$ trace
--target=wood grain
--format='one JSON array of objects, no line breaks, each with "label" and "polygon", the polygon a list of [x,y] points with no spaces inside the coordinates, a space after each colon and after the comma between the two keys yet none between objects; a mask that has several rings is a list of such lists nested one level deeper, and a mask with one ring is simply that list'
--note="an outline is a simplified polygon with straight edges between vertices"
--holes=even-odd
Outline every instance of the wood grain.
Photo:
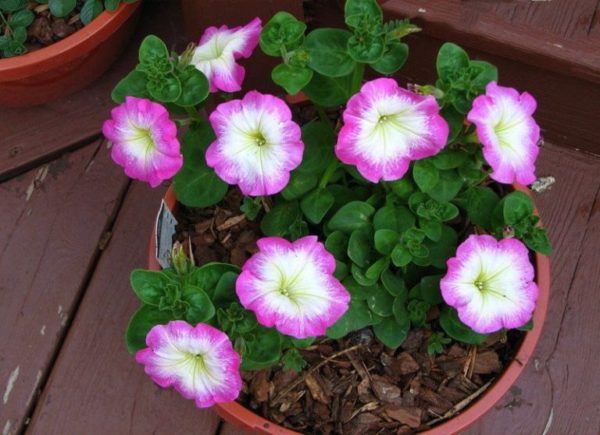
[{"label": "wood grain", "polygon": [[[573,275],[591,278],[599,272],[597,259],[589,251],[599,242],[600,216],[592,208],[600,187],[597,172],[600,168],[600,160],[580,153],[570,152],[548,145],[541,154],[538,174],[556,176],[556,183],[551,190],[537,196],[536,201],[553,244],[554,252],[551,262],[552,282],[549,310],[541,337],[532,360],[510,392],[466,434],[510,433],[519,435],[542,434],[550,419],[551,434],[596,434],[600,425],[600,415],[597,411],[600,395],[595,383],[595,355],[600,354],[600,343],[594,335],[600,328],[600,318],[597,314],[598,279],[573,281]],[[585,232],[591,218],[595,225],[594,236]]]},{"label": "wood grain", "polygon": [[181,13],[178,2],[146,2],[143,6],[142,16],[135,36],[122,56],[101,78],[82,91],[47,104],[28,108],[12,109],[0,108],[0,180],[6,179],[13,175],[42,162],[48,161],[61,153],[88,143],[100,134],[102,123],[108,117],[113,104],[109,94],[117,82],[128,73],[136,63],[139,44],[145,35],[152,33],[161,36],[171,48],[186,46],[181,30]]},{"label": "wood grain", "polygon": [[214,434],[220,420],[211,410],[198,410],[192,401],[187,401],[172,390],[164,390],[154,385],[126,349],[123,337],[129,319],[137,307],[138,302],[129,286],[129,273],[133,268],[147,266],[147,249],[150,232],[164,189],[151,189],[145,184],[134,183],[128,193],[113,230],[114,234],[110,244],[101,257],[34,415],[28,433],[50,435],[77,434]]},{"label": "wood grain", "polygon": [[127,183],[119,168],[111,162],[105,147],[96,143],[15,178],[0,185],[0,279],[0,318],[2,322],[0,335],[0,428],[7,428],[3,435],[17,433],[22,425],[46,375],[81,292],[89,269],[98,253],[98,243],[112,217]]},{"label": "wood grain", "polygon": [[[600,83],[600,53],[598,40],[589,38],[570,39],[558,33],[549,33],[547,20],[541,23],[541,29],[529,24],[516,21],[508,24],[503,16],[493,12],[479,13],[469,7],[472,3],[458,0],[437,1],[433,0],[389,0],[382,6],[386,12],[413,19],[423,27],[426,34],[435,38],[455,41],[460,44],[518,61],[525,64],[566,75],[585,79],[594,83]],[[553,13],[559,15],[559,9],[555,9]],[[537,4],[527,8],[536,8]],[[574,2],[566,0],[565,4]],[[548,3],[553,6],[554,1]]]}]

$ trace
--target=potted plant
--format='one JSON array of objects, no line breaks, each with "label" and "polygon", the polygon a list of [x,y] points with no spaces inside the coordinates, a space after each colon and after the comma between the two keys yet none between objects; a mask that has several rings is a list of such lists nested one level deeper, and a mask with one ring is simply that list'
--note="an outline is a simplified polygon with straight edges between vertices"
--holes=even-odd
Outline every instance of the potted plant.
[{"label": "potted plant", "polygon": [[0,105],[14,107],[45,103],[58,97],[81,89],[105,72],[120,53],[132,34],[139,3],[134,0],[88,0],[80,2],[73,0],[1,0],[0,5]]},{"label": "potted plant", "polygon": [[[437,57],[438,81],[433,85],[400,86],[391,76],[405,62],[409,48],[400,39],[417,29],[406,21],[385,22],[375,0],[348,0],[345,5],[346,29],[318,28],[306,33],[306,25],[286,12],[277,13],[263,26],[258,18],[239,28],[209,27],[198,44],[189,46],[181,55],[170,54],[160,39],[149,35],[140,46],[140,63],[112,92],[117,104],[102,130],[112,144],[111,155],[129,176],[156,186],[173,177],[151,241],[149,270],[134,270],[130,282],[142,305],[132,317],[126,335],[127,346],[157,385],[174,388],[200,407],[214,406],[222,417],[253,430],[271,433],[411,433],[417,431],[445,434],[462,430],[493,406],[510,387],[527,362],[540,335],[549,297],[549,242],[525,186],[534,182],[540,130],[532,117],[536,104],[531,95],[498,85],[496,67],[470,58],[459,46],[444,43]],[[265,54],[282,58],[271,79],[302,103],[289,106],[284,99],[254,90],[238,96],[245,73],[238,60],[249,56],[258,43]],[[203,110],[209,96],[222,99],[206,118]]]}]

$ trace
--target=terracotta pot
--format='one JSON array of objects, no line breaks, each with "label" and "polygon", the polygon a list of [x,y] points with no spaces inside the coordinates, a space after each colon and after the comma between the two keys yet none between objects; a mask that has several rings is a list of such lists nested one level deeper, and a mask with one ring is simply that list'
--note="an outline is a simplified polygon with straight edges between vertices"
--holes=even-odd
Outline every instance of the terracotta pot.
[{"label": "terracotta pot", "polygon": [[0,59],[0,106],[19,107],[45,103],[64,95],[80,90],[105,72],[125,47],[133,32],[141,1],[129,4],[121,4],[115,12],[104,11],[88,25],[66,38],[44,48],[11,58]]},{"label": "terracotta pot", "polygon": [[[523,370],[533,354],[543,327],[549,302],[550,284],[550,262],[548,257],[536,253],[536,279],[540,292],[533,318],[534,326],[532,330],[527,332],[512,361],[493,385],[488,388],[480,397],[462,412],[449,420],[438,425],[428,431],[422,433],[430,435],[449,435],[459,433],[477,421],[499,401],[509,390]],[[259,433],[270,434],[286,434],[291,435],[297,433],[276,424],[254,413],[236,402],[215,405],[215,411],[227,421],[239,427]],[[149,249],[149,268],[153,270],[160,270],[160,266],[155,257],[155,234],[153,229]],[[177,202],[173,189],[169,188],[165,197],[166,204],[172,210],[176,209]],[[531,196],[531,192],[528,188],[515,184],[514,188]],[[536,208],[535,215],[539,214]]]}]

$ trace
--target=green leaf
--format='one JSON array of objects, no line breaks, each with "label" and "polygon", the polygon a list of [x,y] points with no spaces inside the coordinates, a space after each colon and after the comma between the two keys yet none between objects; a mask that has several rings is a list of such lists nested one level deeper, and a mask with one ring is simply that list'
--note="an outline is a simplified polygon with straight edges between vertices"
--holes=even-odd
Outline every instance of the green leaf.
[{"label": "green leaf", "polygon": [[175,103],[185,107],[198,105],[206,99],[209,93],[209,84],[206,76],[193,65],[187,65],[182,71],[178,71],[177,76],[181,84],[181,93],[178,99]]},{"label": "green leaf", "polygon": [[[443,170],[454,169],[460,167],[464,163],[468,156],[466,152],[459,150],[446,149],[434,156],[428,159],[437,169]],[[462,114],[461,116],[461,126],[462,124]]]},{"label": "green leaf", "polygon": [[269,367],[278,363],[281,357],[282,335],[273,328],[267,328],[261,327],[254,335],[253,340],[246,340],[246,352],[243,352],[241,370],[259,370]]},{"label": "green leaf", "polygon": [[423,192],[427,192],[433,189],[437,184],[439,180],[439,172],[435,166],[427,159],[414,162],[413,171],[413,177],[417,185]]},{"label": "green leaf", "polygon": [[146,74],[137,70],[133,70],[114,87],[111,96],[114,102],[119,103],[119,104],[124,102],[126,96],[132,96],[140,98],[148,98],[149,94],[147,88],[147,81]]},{"label": "green leaf", "polygon": [[500,199],[494,191],[488,187],[481,187],[477,186],[469,190],[467,199],[466,210],[469,218],[473,224],[478,225],[486,229],[490,229],[491,225],[492,214]]},{"label": "green leaf", "polygon": [[419,219],[419,225],[429,239],[435,242],[440,240],[442,232],[442,224],[438,221],[423,219]]},{"label": "green leaf", "polygon": [[387,75],[391,75],[398,71],[403,66],[407,59],[409,54],[409,48],[407,44],[395,41],[392,41],[385,49],[382,57],[370,65],[373,69],[381,74]]},{"label": "green leaf", "polygon": [[376,291],[370,294],[367,299],[368,306],[371,311],[379,316],[384,317],[392,316],[392,306],[394,298],[386,289],[382,287],[378,287]]},{"label": "green leaf", "polygon": [[402,267],[407,265],[412,261],[412,256],[408,249],[399,243],[393,250],[391,254],[391,259],[394,265],[398,267]]},{"label": "green leaf", "polygon": [[227,271],[221,275],[216,286],[212,295],[212,300],[215,305],[225,305],[229,303],[237,301],[237,297],[235,289],[235,283],[240,273],[236,271]]},{"label": "green leaf", "polygon": [[130,276],[130,283],[137,297],[144,303],[148,305],[158,306],[161,298],[164,294],[167,286],[172,280],[164,273],[160,271],[154,271],[139,269],[135,269]]},{"label": "green leaf", "polygon": [[414,191],[414,187],[413,183],[409,180],[409,176],[404,178],[396,181],[388,182],[388,184],[392,190],[392,192],[400,198],[405,200],[409,198]]},{"label": "green leaf", "polygon": [[147,305],[142,305],[131,318],[126,331],[126,340],[127,348],[130,353],[134,353],[139,350],[146,347],[146,336],[153,326],[160,324],[165,324],[174,319],[170,311],[161,311],[154,307]]},{"label": "green leaf", "polygon": [[405,283],[403,279],[389,269],[387,269],[382,273],[381,278],[381,282],[386,290],[392,295],[396,297],[406,297],[407,291]]},{"label": "green leaf", "polygon": [[385,318],[379,323],[373,326],[373,330],[377,338],[388,348],[395,349],[401,345],[406,339],[408,335],[410,325],[406,322],[399,324],[393,316]]},{"label": "green leaf", "polygon": [[27,27],[33,22],[34,18],[34,14],[31,10],[27,9],[23,9],[16,12],[11,15],[8,21],[9,25],[13,28],[18,27]]},{"label": "green leaf", "polygon": [[74,10],[76,4],[76,0],[49,0],[48,4],[51,14],[56,17],[64,17]]},{"label": "green leaf", "polygon": [[[16,43],[18,47],[21,47],[23,43],[24,44],[27,39],[27,31],[25,27],[16,27],[12,29],[13,44],[14,43]],[[21,54],[17,52],[16,54]]]},{"label": "green leaf", "polygon": [[529,248],[542,254],[548,256],[552,254],[552,250],[551,243],[548,237],[546,232],[544,228],[539,227],[535,227],[529,232],[523,236],[523,240]]},{"label": "green leaf", "polygon": [[351,58],[357,62],[362,63],[374,63],[381,59],[383,55],[385,47],[385,37],[381,35],[371,35],[367,34],[358,36],[354,35],[349,38],[347,45],[347,51]]},{"label": "green leaf", "polygon": [[370,266],[368,268],[365,273],[365,276],[369,279],[378,280],[383,272],[388,269],[390,262],[389,257],[381,257]]},{"label": "green leaf", "polygon": [[334,231],[326,238],[325,242],[325,246],[328,251],[333,254],[336,259],[340,261],[345,261],[347,257],[348,236],[340,231]]},{"label": "green leaf", "polygon": [[373,219],[373,223],[375,230],[386,229],[391,230],[399,234],[404,232],[415,225],[415,217],[405,206],[384,206],[377,211]]},{"label": "green leaf", "polygon": [[229,186],[221,180],[212,169],[206,165],[204,154],[207,147],[215,138],[214,132],[207,122],[192,124],[184,136],[182,142],[182,152],[184,159],[183,166],[175,176],[173,182],[174,189],[178,200],[185,205],[191,207],[207,207],[216,204],[222,200],[227,192]]},{"label": "green leaf", "polygon": [[531,331],[533,328],[534,324],[533,319],[530,319],[526,324],[516,329],[520,331],[526,331],[524,332]]},{"label": "green leaf", "polygon": [[441,311],[439,321],[442,328],[448,336],[458,341],[469,344],[478,345],[482,343],[486,339],[487,335],[478,334],[459,320],[457,312],[452,308],[446,307]]},{"label": "green leaf", "polygon": [[345,314],[333,325],[327,329],[326,335],[332,339],[338,339],[345,336],[352,331],[359,330],[373,323],[373,317],[365,301],[352,298],[350,302],[349,307]]},{"label": "green leaf", "polygon": [[360,285],[353,277],[349,276],[342,281],[342,285],[347,289],[351,296],[352,300],[366,300],[371,292],[376,290],[376,287],[371,287]]},{"label": "green leaf", "polygon": [[80,14],[80,18],[83,24],[88,24],[101,13],[104,9],[103,5],[102,0],[86,0],[81,10]]},{"label": "green leaf", "polygon": [[439,304],[443,302],[440,289],[440,280],[444,275],[430,275],[422,277],[419,287],[420,293],[420,299],[432,305]]},{"label": "green leaf", "polygon": [[154,35],[149,35],[144,38],[141,44],[139,50],[139,61],[143,63],[146,62],[150,64],[158,60],[162,59],[166,59],[169,57],[169,53],[167,47],[163,41],[158,37]]},{"label": "green leaf", "polygon": [[439,171],[439,181],[432,189],[427,192],[430,197],[441,203],[452,201],[459,192],[464,184],[462,177],[458,174],[456,170]]},{"label": "green leaf", "polygon": [[350,233],[358,229],[363,228],[369,225],[369,221],[375,212],[375,208],[366,202],[356,201],[352,201],[340,208],[331,219],[328,224],[329,229],[333,231],[338,230],[345,232]]},{"label": "green leaf", "polygon": [[[200,267],[194,267],[188,277],[188,283],[191,285],[196,286],[202,289],[211,297],[216,297],[217,295],[217,288],[221,279],[226,273],[231,272],[239,274],[239,267],[225,263],[215,263],[206,264]],[[221,298],[222,293],[218,295]]]},{"label": "green leaf", "polygon": [[120,0],[104,0],[104,3],[105,7],[108,11],[112,11],[116,10],[120,2]]},{"label": "green leaf", "polygon": [[469,65],[469,58],[467,53],[462,48],[455,44],[447,42],[443,44],[438,53],[436,64],[436,67],[438,75],[441,79],[450,79],[451,74],[463,68],[467,68]]},{"label": "green leaf", "polygon": [[524,193],[519,191],[516,191],[509,194],[503,198],[503,215],[505,224],[513,225],[533,214],[534,208],[533,203],[529,196]]},{"label": "green leaf", "polygon": [[295,221],[301,218],[301,212],[297,201],[293,201],[291,202],[283,202],[278,204],[268,213],[264,216],[260,226],[263,233],[267,236],[278,236],[282,237],[286,235]]},{"label": "green leaf", "polygon": [[310,100],[316,104],[325,107],[331,107],[341,105],[347,101],[351,95],[350,88],[352,78],[352,74],[343,77],[335,78],[331,78],[315,72],[310,82],[304,87],[303,91]]},{"label": "green leaf", "polygon": [[407,292],[399,295],[394,299],[392,307],[393,314],[395,319],[398,324],[406,328],[410,328],[410,321],[406,307],[407,297]]},{"label": "green leaf", "polygon": [[308,64],[313,70],[325,76],[333,78],[345,76],[353,72],[355,65],[354,60],[348,55],[347,50],[348,39],[353,35],[350,32],[340,29],[319,28],[311,32],[306,36],[303,47],[308,50],[310,56]]},{"label": "green leaf", "polygon": [[476,71],[475,76],[471,82],[474,87],[478,90],[478,93],[483,93],[488,83],[492,81],[498,81],[498,71],[496,67],[488,62],[476,60],[470,60],[470,68]]},{"label": "green leaf", "polygon": [[271,56],[278,56],[282,55],[283,50],[289,51],[298,47],[302,42],[306,26],[303,22],[298,20],[292,15],[283,11],[279,11],[265,25],[260,36],[260,46],[264,53]]},{"label": "green leaf", "polygon": [[370,287],[376,284],[378,278],[370,278],[366,276],[365,271],[355,264],[351,262],[351,272],[352,276],[356,281],[359,284],[366,287]]},{"label": "green leaf", "polygon": [[284,88],[287,93],[291,95],[294,95],[301,91],[311,80],[313,75],[313,70],[303,67],[294,66],[286,64],[279,64],[272,70],[271,77],[274,83]]},{"label": "green leaf", "polygon": [[347,0],[345,4],[344,13],[345,22],[349,27],[358,28],[365,19],[376,23],[381,23],[383,19],[383,13],[376,0]]},{"label": "green leaf", "polygon": [[[440,113],[447,122],[450,130],[447,142],[449,143],[457,139],[457,138],[462,131],[464,127],[464,122],[465,118],[464,114],[458,111],[452,106],[448,105],[442,109]],[[442,167],[435,165],[440,169],[451,169],[448,167]],[[435,160],[435,156],[431,159]],[[451,149],[446,151],[452,151]],[[433,162],[435,164],[436,164],[434,160]]]},{"label": "green leaf", "polygon": [[327,189],[318,188],[307,195],[302,199],[300,204],[302,211],[309,221],[314,224],[319,224],[335,202],[334,196]]},{"label": "green leaf", "polygon": [[215,308],[211,300],[205,291],[200,287],[188,284],[183,287],[182,292],[182,299],[189,304],[188,308],[185,315],[185,320],[192,325],[209,321],[215,314]]},{"label": "green leaf", "polygon": [[348,244],[347,254],[350,259],[361,268],[365,268],[370,263],[371,253],[371,246],[373,238],[372,230],[368,227],[364,227],[355,230],[351,233]]},{"label": "green leaf", "polygon": [[439,269],[446,269],[446,263],[449,258],[455,254],[457,245],[458,237],[455,231],[450,227],[446,225],[442,225],[442,233],[440,239],[435,242],[426,241],[425,243],[430,252],[428,257],[432,265]]},{"label": "green leaf", "polygon": [[283,369],[285,371],[290,370],[294,370],[295,372],[299,372],[306,366],[306,362],[302,356],[297,349],[291,348],[286,351],[283,356],[281,361],[284,364]]},{"label": "green leaf", "polygon": [[335,133],[331,125],[321,121],[315,121],[305,124],[302,128],[302,140],[305,146],[302,163],[295,171],[311,173],[319,176],[325,171],[330,162],[334,157],[333,150],[336,138]]},{"label": "green leaf", "polygon": [[392,230],[388,229],[380,229],[375,232],[374,239],[374,244],[375,248],[380,254],[387,255],[391,254],[392,251],[401,238],[398,233]]},{"label": "green leaf", "polygon": [[245,196],[240,207],[240,211],[246,215],[246,218],[252,221],[255,220],[258,215],[262,209],[262,202],[260,197],[252,198]]},{"label": "green leaf", "polygon": [[25,8],[27,4],[27,0],[0,0],[0,10],[7,12],[14,12],[21,9]]},{"label": "green leaf", "polygon": [[290,179],[285,189],[281,193],[284,198],[289,201],[299,198],[317,186],[318,182],[318,178],[315,174],[303,171],[293,170]]},{"label": "green leaf", "polygon": [[178,100],[182,92],[182,85],[178,78],[174,76],[162,76],[160,79],[148,81],[147,86],[148,91],[151,97],[159,102],[168,103],[174,102]]}]

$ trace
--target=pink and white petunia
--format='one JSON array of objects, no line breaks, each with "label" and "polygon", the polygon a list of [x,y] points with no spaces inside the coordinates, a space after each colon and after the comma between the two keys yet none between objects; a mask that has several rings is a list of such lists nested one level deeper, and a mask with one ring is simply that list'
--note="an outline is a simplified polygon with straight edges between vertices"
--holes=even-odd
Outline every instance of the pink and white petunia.
[{"label": "pink and white petunia", "polygon": [[205,74],[210,84],[210,93],[219,90],[226,92],[235,92],[240,90],[245,74],[245,68],[235,62],[238,58],[249,58],[257,46],[262,28],[260,18],[254,18],[251,22],[244,26],[230,29],[226,26],[216,27],[210,27],[206,29],[200,40],[199,44],[195,49],[191,61],[194,66]]},{"label": "pink and white petunia", "polygon": [[388,181],[401,179],[408,169],[410,162],[435,155],[445,146],[449,131],[448,125],[439,113],[440,108],[433,96],[422,96],[399,87],[396,81],[390,78],[381,78],[364,83],[360,92],[351,97],[343,114],[344,125],[340,131],[335,150],[337,157],[346,164],[355,165],[362,176],[368,180],[375,183],[382,179]]},{"label": "pink and white petunia", "polygon": [[235,352],[227,335],[212,326],[201,323],[194,327],[184,321],[172,321],[165,325],[155,325],[146,336],[147,347],[136,353],[136,360],[145,366],[145,371],[155,383],[164,388],[172,386],[187,399],[194,399],[198,408],[206,408],[218,403],[231,402],[237,398],[242,387],[242,382],[239,370],[241,361],[239,355]]},{"label": "pink and white petunia", "polygon": [[149,100],[132,97],[126,97],[124,103],[111,110],[111,119],[105,121],[102,130],[104,135],[112,144],[111,156],[116,163],[123,167],[127,176],[147,182],[153,187],[158,186],[163,180],[171,178],[178,172],[183,163],[183,157],[180,151],[180,144],[177,138],[177,129],[175,123],[169,118],[169,114],[165,107]]},{"label": "pink and white petunia", "polygon": [[538,142],[540,137],[540,129],[532,116],[536,109],[537,104],[535,99],[527,92],[520,94],[515,89],[499,86],[494,82],[490,82],[486,88],[486,94],[479,96],[475,99],[471,110],[466,118],[476,126],[476,133],[483,146],[483,154],[493,171],[490,177],[499,182],[507,184],[517,182],[526,185],[533,183],[536,179],[535,172],[535,162],[539,152]]},{"label": "pink and white petunia", "polygon": [[220,104],[209,117],[217,138],[208,148],[205,155],[208,166],[212,167],[220,178],[229,184],[237,184],[245,195],[254,196],[269,195],[277,193],[284,189],[289,180],[291,171],[300,165],[304,149],[300,128],[292,119],[291,111],[283,100],[271,95],[265,95],[255,91],[250,91],[240,100],[233,100]]},{"label": "pink and white petunia", "polygon": [[262,238],[257,241],[259,251],[246,262],[236,283],[236,291],[242,305],[256,314],[258,322],[267,327],[275,326],[280,332],[299,339],[325,334],[327,328],[334,324],[348,309],[350,295],[337,279],[332,276],[336,266],[334,258],[318,240],[316,236],[306,236],[293,242],[277,237]]},{"label": "pink and white petunia", "polygon": [[456,257],[450,258],[447,263],[448,267],[447,273],[440,283],[441,293],[446,303],[455,308],[461,321],[477,332],[482,334],[495,332],[503,328],[508,329],[521,327],[527,323],[532,317],[539,290],[534,280],[534,269],[529,259],[529,251],[523,243],[516,239],[504,239],[499,241],[488,235],[471,235],[457,249]]}]

